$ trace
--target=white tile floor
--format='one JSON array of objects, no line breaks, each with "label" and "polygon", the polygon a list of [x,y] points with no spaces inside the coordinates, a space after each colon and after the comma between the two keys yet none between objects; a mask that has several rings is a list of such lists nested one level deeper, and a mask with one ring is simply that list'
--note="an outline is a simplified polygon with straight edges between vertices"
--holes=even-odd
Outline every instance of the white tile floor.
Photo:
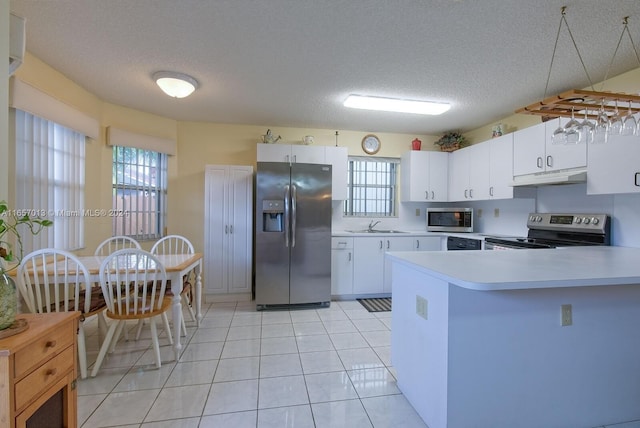
[{"label": "white tile floor", "polygon": [[[240,428],[295,427],[422,427],[426,426],[398,389],[390,361],[391,312],[369,313],[356,301],[332,302],[330,309],[256,312],[255,305],[249,302],[207,305],[203,310],[204,317],[199,329],[187,317],[188,337],[183,338],[184,350],[178,362],[173,361],[172,349],[161,336],[163,365],[159,370],[154,368],[147,327],[139,341],[121,341],[113,354],[106,359],[97,377],[79,381],[78,390],[78,423],[85,428],[108,427],[229,427]],[[88,321],[90,362],[96,359],[98,344],[95,321]]]}]

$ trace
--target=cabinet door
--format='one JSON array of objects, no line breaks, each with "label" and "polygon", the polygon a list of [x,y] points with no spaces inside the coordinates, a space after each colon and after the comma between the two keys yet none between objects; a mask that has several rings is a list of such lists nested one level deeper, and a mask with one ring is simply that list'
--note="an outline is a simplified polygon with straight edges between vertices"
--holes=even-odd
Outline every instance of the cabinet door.
[{"label": "cabinet door", "polygon": [[353,239],[347,238],[340,237],[336,238],[332,238],[332,250],[331,273],[331,296],[349,295],[353,295]]},{"label": "cabinet door", "polygon": [[262,143],[257,145],[257,162],[291,162],[291,150],[292,146],[287,144],[266,144]]},{"label": "cabinet door", "polygon": [[413,240],[413,251],[438,251],[442,250],[442,237],[414,237]]},{"label": "cabinet door", "polygon": [[[391,237],[384,240],[385,252],[394,251],[413,251],[413,238],[409,237]],[[385,257],[384,262],[384,270],[383,293],[392,293],[392,262]]]},{"label": "cabinet door", "polygon": [[464,150],[467,150],[469,178],[468,198],[471,200],[486,200],[490,198],[490,151],[489,144],[483,143],[472,145]]},{"label": "cabinet door", "polygon": [[205,175],[205,228],[204,251],[204,272],[206,272],[205,292],[212,293],[219,293],[228,291],[225,280],[225,249],[226,245],[225,222],[227,218],[226,211],[226,172],[226,166],[212,166],[206,166]]},{"label": "cabinet door", "polygon": [[403,202],[425,202],[428,198],[429,176],[429,153],[424,151],[410,151],[403,154],[401,158],[401,197]]},{"label": "cabinet door", "polygon": [[560,126],[565,126],[569,119],[565,118],[560,118],[545,122],[545,140],[546,148],[545,165],[546,171],[552,171],[570,168],[583,167],[587,166],[587,149],[586,144],[552,144],[552,138],[553,132]]},{"label": "cabinet door", "polygon": [[468,199],[469,179],[469,162],[468,149],[464,148],[456,151],[449,155],[449,190],[448,201],[463,201]]},{"label": "cabinet door", "polygon": [[428,181],[429,185],[429,201],[438,202],[444,202],[448,201],[448,182],[449,172],[448,167],[449,153],[431,151],[433,152],[428,152],[429,156]]},{"label": "cabinet door", "polygon": [[301,145],[291,145],[291,156],[292,154],[291,163],[297,163],[325,164],[325,146]]},{"label": "cabinet door", "polygon": [[640,137],[634,136],[609,136],[607,144],[590,144],[588,150],[587,187],[587,194],[640,193]]},{"label": "cabinet door", "polygon": [[489,141],[490,155],[490,159],[489,174],[490,178],[489,199],[512,199],[514,194],[513,187],[509,185],[513,180],[513,134],[508,134],[493,139]]},{"label": "cabinet door", "polygon": [[353,290],[354,294],[383,293],[383,283],[385,242],[385,238],[373,237],[358,237],[354,239]]},{"label": "cabinet door", "polygon": [[348,152],[346,147],[335,147],[327,146],[325,149],[325,159],[326,163],[332,165],[332,200],[346,200],[348,188],[347,182],[348,168]]},{"label": "cabinet door", "polygon": [[513,175],[516,176],[542,172],[544,171],[545,159],[545,122],[540,124],[517,131],[513,133]]},{"label": "cabinet door", "polygon": [[227,259],[227,283],[229,292],[251,292],[252,238],[252,220],[253,216],[252,209],[252,197],[253,175],[251,167],[230,167],[228,175],[228,199],[225,225],[228,225],[228,244],[225,251]]}]

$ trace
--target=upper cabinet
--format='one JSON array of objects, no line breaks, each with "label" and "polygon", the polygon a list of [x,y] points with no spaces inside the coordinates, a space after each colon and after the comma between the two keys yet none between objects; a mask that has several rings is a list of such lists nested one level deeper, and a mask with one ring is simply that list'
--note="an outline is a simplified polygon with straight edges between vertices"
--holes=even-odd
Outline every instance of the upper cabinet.
[{"label": "upper cabinet", "polygon": [[490,140],[489,144],[490,156],[489,179],[489,199],[510,199],[514,197],[514,189],[511,185],[513,178],[513,140],[514,134],[510,133]]},{"label": "upper cabinet", "polygon": [[589,144],[588,153],[587,184],[587,194],[640,193],[640,136],[623,136],[609,136],[606,144]]},{"label": "upper cabinet", "polygon": [[586,144],[552,144],[552,133],[560,126],[564,126],[569,119],[562,118],[561,120],[556,119],[517,131],[513,135],[513,175],[516,176],[574,168],[586,167],[587,159]]},{"label": "upper cabinet", "polygon": [[402,202],[446,202],[448,199],[448,153],[431,151],[409,151],[402,155],[401,162],[401,192]]},{"label": "upper cabinet", "polygon": [[332,200],[344,200],[347,196],[347,181],[348,153],[346,147],[321,146],[309,145],[267,144],[257,144],[257,162],[264,162],[308,163],[315,164],[328,164],[332,165]]}]

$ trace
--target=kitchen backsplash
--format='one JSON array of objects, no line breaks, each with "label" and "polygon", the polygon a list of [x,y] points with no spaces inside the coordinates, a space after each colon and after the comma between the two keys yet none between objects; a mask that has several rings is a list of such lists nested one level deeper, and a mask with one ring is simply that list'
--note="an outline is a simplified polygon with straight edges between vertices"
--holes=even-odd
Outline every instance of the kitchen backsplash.
[{"label": "kitchen backsplash", "polygon": [[[640,194],[598,195],[586,195],[586,184],[580,184],[538,187],[534,193],[535,198],[505,200],[432,204],[436,206],[468,206],[475,209],[475,232],[479,233],[522,236],[527,234],[526,221],[527,215],[531,212],[559,212],[606,213],[612,216],[612,245],[640,248]],[[425,220],[426,203],[399,203],[398,218],[375,218],[381,221],[378,227],[382,229],[397,229],[411,231],[426,231]],[[365,229],[372,219],[342,217],[342,202],[333,202],[333,230]],[[421,214],[416,217],[416,210]]]}]

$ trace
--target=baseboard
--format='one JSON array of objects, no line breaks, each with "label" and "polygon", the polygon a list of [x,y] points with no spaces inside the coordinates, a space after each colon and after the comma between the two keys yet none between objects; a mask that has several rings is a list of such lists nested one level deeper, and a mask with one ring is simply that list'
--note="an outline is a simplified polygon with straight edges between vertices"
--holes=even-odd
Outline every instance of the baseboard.
[{"label": "baseboard", "polygon": [[226,294],[205,294],[204,299],[205,303],[223,303],[243,301],[252,301],[252,293],[228,293]]}]

